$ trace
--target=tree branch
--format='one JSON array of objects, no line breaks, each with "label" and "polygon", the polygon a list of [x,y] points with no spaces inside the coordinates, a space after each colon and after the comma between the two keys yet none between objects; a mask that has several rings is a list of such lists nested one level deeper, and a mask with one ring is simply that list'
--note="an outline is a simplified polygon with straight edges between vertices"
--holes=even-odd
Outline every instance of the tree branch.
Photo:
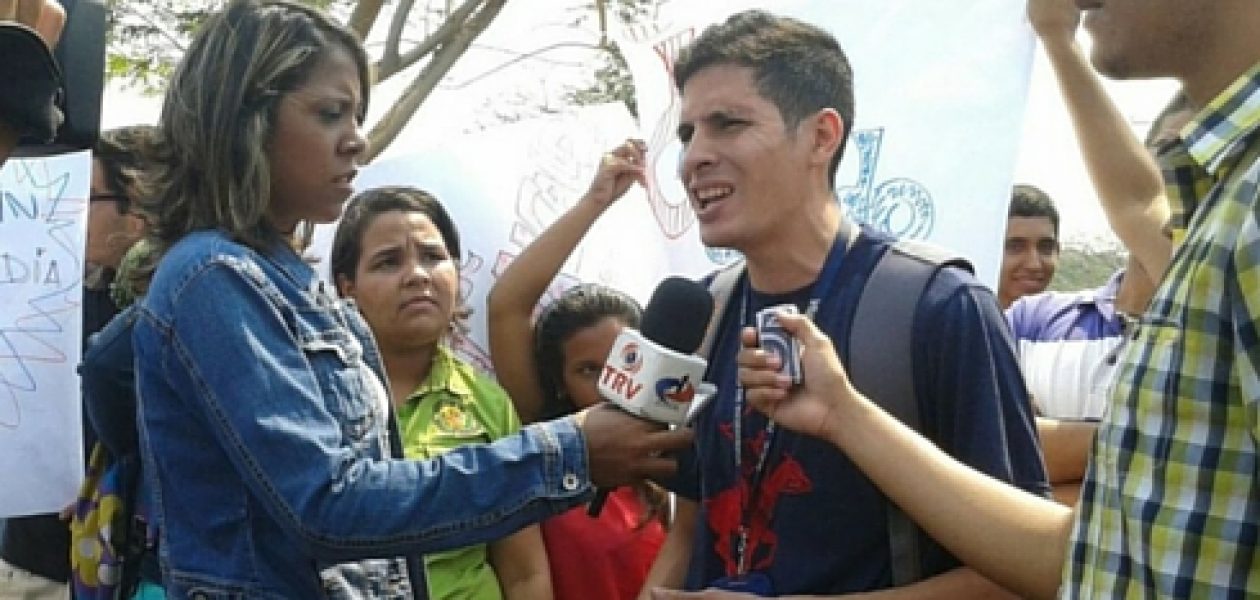
[{"label": "tree branch", "polygon": [[[368,136],[369,142],[368,161],[374,160],[397,136],[427,97],[477,37],[491,24],[507,0],[469,0],[455,12],[462,11],[469,4],[484,2],[484,6],[471,18],[457,20],[464,25],[446,37],[432,58],[422,69],[413,83],[372,129]],[[444,26],[429,39],[437,38],[440,32],[448,28]],[[453,13],[446,23],[457,22]]]},{"label": "tree branch", "polygon": [[380,64],[396,64],[400,62],[399,51],[399,45],[409,15],[414,6],[414,0],[400,0],[399,4],[394,13],[390,26]]},{"label": "tree branch", "polygon": [[537,59],[539,55],[554,50],[565,48],[577,48],[591,50],[612,52],[608,47],[582,42],[559,42],[522,53],[515,53],[514,57],[492,67],[485,71],[458,83],[448,83],[443,89],[461,89],[492,75],[514,64],[531,59]]},{"label": "tree branch", "polygon": [[358,0],[347,24],[350,29],[357,33],[361,40],[367,40],[368,35],[377,19],[385,1],[383,0]]},{"label": "tree branch", "polygon": [[607,44],[608,37],[607,18],[607,7],[606,0],[595,0],[595,6],[597,13],[600,36],[600,45],[602,46]]},{"label": "tree branch", "polygon": [[418,45],[399,57],[394,61],[390,61],[388,52],[375,66],[377,82],[383,81],[413,65],[440,46],[445,46],[448,39],[456,36],[458,31],[471,24],[470,17],[481,5],[486,4],[482,12],[489,9],[491,5],[498,5],[492,8],[495,15],[503,5],[503,0],[466,0],[463,4],[448,16],[441,26]]},{"label": "tree branch", "polygon": [[138,18],[154,31],[164,38],[182,53],[187,51],[185,42],[176,37],[147,14],[140,10],[135,10],[129,5],[120,5],[122,10],[133,17]]}]

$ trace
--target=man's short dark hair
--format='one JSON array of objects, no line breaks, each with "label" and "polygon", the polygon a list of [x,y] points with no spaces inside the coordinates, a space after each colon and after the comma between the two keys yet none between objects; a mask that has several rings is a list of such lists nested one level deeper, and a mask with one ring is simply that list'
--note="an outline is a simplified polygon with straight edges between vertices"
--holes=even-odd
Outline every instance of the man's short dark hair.
[{"label": "man's short dark hair", "polygon": [[677,89],[682,92],[687,81],[700,70],[715,65],[730,64],[752,68],[758,92],[777,107],[787,128],[793,128],[805,118],[828,107],[836,110],[843,121],[843,136],[829,167],[829,178],[833,181],[853,126],[854,110],[853,77],[849,61],[834,36],[819,27],[791,18],[772,15],[759,9],[736,13],[723,23],[710,26],[681,52],[674,66],[674,79]]},{"label": "man's short dark hair", "polygon": [[1059,239],[1060,216],[1051,198],[1043,190],[1028,184],[1016,184],[1013,188],[1009,209],[1008,217],[1043,217],[1049,219],[1052,225],[1055,239]]},{"label": "man's short dark hair", "polygon": [[157,136],[157,127],[150,125],[133,125],[114,129],[103,132],[98,139],[93,149],[93,158],[101,165],[106,184],[110,191],[118,196],[118,208],[121,213],[129,212],[131,201],[137,200],[131,196],[146,187],[142,176],[147,165],[152,159],[153,146]]}]

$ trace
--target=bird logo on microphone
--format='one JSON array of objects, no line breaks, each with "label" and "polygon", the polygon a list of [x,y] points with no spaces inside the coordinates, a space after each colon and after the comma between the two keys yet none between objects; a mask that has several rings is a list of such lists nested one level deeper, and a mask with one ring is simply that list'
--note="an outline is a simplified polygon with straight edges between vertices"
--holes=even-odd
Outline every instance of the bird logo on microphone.
[{"label": "bird logo on microphone", "polygon": [[686,403],[691,402],[695,394],[695,387],[689,380],[689,375],[684,375],[680,378],[668,377],[658,380],[655,384],[655,389],[657,397],[661,402],[668,403]]},{"label": "bird logo on microphone", "polygon": [[632,374],[638,373],[643,365],[643,358],[638,344],[634,343],[629,343],[621,350],[622,370],[627,373]]}]

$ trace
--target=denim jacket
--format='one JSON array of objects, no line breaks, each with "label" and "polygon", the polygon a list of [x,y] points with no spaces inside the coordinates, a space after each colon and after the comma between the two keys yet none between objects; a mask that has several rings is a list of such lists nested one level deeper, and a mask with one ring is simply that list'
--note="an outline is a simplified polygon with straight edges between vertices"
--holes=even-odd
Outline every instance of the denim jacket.
[{"label": "denim jacket", "polygon": [[[364,560],[428,552],[490,541],[586,501],[592,493],[583,438],[571,418],[531,427],[490,445],[469,446],[424,462],[389,458],[388,399],[382,382],[381,360],[364,322],[352,306],[328,296],[311,266],[282,244],[264,255],[231,241],[223,232],[205,231],[188,235],[166,253],[140,309],[134,333],[144,471],[154,492],[165,583],[169,597],[236,598],[407,597],[402,560]],[[321,579],[320,572],[334,564],[355,561],[363,567],[358,573]]]},{"label": "denim jacket", "polygon": [[98,332],[91,336],[83,352],[83,359],[78,369],[81,378],[85,412],[97,437],[111,454],[116,457],[137,454],[137,445],[134,358],[131,335],[137,316],[137,307],[133,305],[124,309]]}]

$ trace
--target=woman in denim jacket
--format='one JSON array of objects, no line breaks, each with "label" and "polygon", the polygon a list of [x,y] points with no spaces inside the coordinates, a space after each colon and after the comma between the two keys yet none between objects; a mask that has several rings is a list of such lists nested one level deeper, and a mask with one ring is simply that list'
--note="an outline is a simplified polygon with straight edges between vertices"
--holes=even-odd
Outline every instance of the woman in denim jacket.
[{"label": "woman in denim jacket", "polygon": [[[532,427],[492,444],[462,448],[425,462],[391,458],[401,456],[377,349],[359,313],[327,292],[301,254],[312,224],[338,218],[366,144],[360,129],[369,93],[367,59],[354,34],[312,9],[291,3],[238,0],[207,20],[172,78],[162,113],[158,173],[147,204],[156,264],[134,330],[143,468],[153,490],[164,582],[171,597],[229,598],[406,597],[425,589],[408,580],[420,575],[397,558],[495,539],[588,499],[594,485],[613,486],[670,473],[674,463],[655,454],[688,444],[687,433],[661,431],[608,407]],[[328,572],[335,563],[356,563]]]}]

